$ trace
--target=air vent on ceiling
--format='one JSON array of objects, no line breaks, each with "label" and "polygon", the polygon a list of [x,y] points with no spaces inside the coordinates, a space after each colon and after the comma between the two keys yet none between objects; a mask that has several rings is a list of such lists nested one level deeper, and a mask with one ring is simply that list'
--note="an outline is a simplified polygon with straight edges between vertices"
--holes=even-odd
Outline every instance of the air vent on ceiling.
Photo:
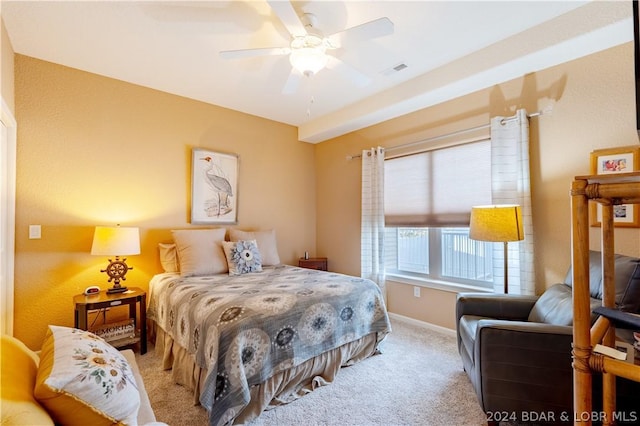
[{"label": "air vent on ceiling", "polygon": [[403,70],[407,68],[409,66],[404,63],[400,63],[392,67],[382,71],[381,74],[387,76],[394,74]]}]

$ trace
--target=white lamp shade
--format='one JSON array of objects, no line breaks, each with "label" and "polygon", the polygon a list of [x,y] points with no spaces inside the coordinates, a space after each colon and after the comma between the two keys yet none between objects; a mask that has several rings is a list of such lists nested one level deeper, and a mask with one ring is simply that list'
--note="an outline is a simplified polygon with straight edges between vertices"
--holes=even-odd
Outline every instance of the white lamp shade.
[{"label": "white lamp shade", "polygon": [[502,242],[519,241],[524,239],[524,235],[521,208],[519,205],[490,205],[488,206],[476,206],[472,207],[470,223],[470,227],[469,238],[481,241]]},{"label": "white lamp shade", "polygon": [[135,255],[140,254],[140,247],[139,228],[135,227],[110,227],[96,226],[94,234],[91,255]]}]

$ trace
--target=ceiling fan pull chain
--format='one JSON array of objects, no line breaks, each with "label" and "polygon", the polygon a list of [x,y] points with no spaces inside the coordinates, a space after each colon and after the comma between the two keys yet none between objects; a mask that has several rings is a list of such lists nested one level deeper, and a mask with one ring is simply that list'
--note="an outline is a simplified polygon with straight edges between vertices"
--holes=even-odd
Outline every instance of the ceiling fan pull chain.
[{"label": "ceiling fan pull chain", "polygon": [[315,100],[313,94],[310,98],[308,107],[306,113],[308,119],[310,119],[311,115],[311,110],[312,104],[313,104]]}]

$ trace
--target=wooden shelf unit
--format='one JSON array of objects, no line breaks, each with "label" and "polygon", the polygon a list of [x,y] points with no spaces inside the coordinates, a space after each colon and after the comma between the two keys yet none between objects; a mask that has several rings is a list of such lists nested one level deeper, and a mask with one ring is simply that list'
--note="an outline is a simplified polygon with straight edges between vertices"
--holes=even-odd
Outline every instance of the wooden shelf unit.
[{"label": "wooden shelf unit", "polygon": [[616,375],[632,380],[640,381],[640,366],[620,361],[591,351],[596,342],[611,347],[615,347],[615,330],[611,322],[603,316],[599,317],[595,324],[591,328],[591,320],[589,288],[589,201],[596,202],[602,206],[601,235],[602,268],[603,272],[603,307],[615,308],[614,251],[614,219],[613,206],[621,204],[636,204],[635,209],[640,207],[640,172],[582,176],[575,177],[571,189],[572,229],[573,311],[574,315],[573,336],[573,349],[574,425],[592,425],[592,373],[602,373],[603,383],[603,410],[602,415],[603,425],[613,424],[616,400],[615,389]]}]

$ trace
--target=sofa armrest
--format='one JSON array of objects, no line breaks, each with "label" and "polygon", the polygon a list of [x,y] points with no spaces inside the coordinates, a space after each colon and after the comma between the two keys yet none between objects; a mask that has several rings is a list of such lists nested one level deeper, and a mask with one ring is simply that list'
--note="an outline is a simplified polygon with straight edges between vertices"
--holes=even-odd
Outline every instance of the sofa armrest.
[{"label": "sofa armrest", "polygon": [[544,334],[563,335],[562,341],[566,338],[572,339],[572,326],[567,326],[524,321],[504,320],[484,319],[479,321],[478,328],[479,333],[481,330],[490,328],[496,331],[501,330],[507,332],[517,332],[521,334],[515,334],[511,337],[516,341],[520,339],[531,339],[540,334]]},{"label": "sofa armrest", "polygon": [[571,356],[572,334],[572,327],[520,321],[480,320],[476,330],[476,344],[474,350],[477,379],[481,389],[481,403],[486,412],[499,410],[516,411],[521,407],[527,407],[527,410],[560,412],[570,410],[572,406],[572,360]]},{"label": "sofa armrest", "polygon": [[501,320],[526,320],[530,312],[539,296],[503,295],[476,293],[459,293],[457,297],[456,308],[456,323],[464,315],[470,315],[493,318]]},{"label": "sofa armrest", "polygon": [[157,421],[150,402],[135,356],[134,352],[129,349],[120,351],[128,362],[134,375],[140,396],[140,407],[137,419],[140,426],[169,426],[164,423]]}]

